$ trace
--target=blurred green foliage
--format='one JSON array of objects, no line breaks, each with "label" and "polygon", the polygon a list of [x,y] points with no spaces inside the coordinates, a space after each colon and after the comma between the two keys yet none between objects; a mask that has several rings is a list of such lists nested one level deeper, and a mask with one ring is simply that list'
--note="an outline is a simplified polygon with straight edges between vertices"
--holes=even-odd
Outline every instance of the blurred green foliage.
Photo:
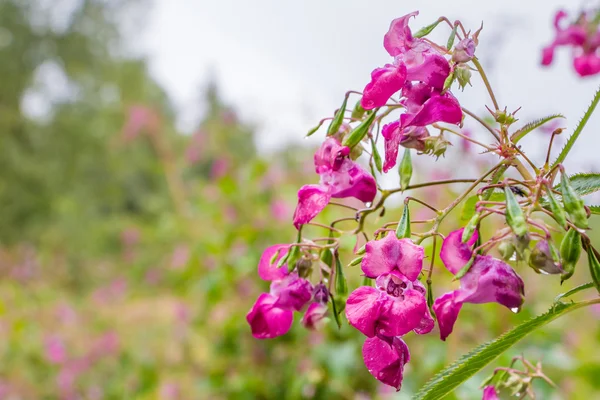
[{"label": "blurred green foliage", "polygon": [[[296,325],[287,336],[264,342],[252,338],[244,316],[258,295],[269,287],[256,276],[256,263],[263,249],[270,244],[290,242],[296,237],[291,221],[297,187],[317,179],[312,172],[311,151],[295,148],[264,156],[255,149],[253,128],[239,120],[234,110],[221,102],[214,84],[205,89],[205,117],[193,135],[180,135],[174,125],[175,112],[162,88],[150,76],[145,60],[128,54],[119,17],[139,13],[149,4],[141,0],[81,0],[67,13],[47,2],[28,0],[3,0],[0,9],[0,245],[0,399],[361,399],[397,396],[371,378],[361,358],[362,336],[344,323],[340,331],[332,322],[321,332],[308,332]],[[561,290],[556,279],[539,277],[522,265],[521,272],[527,283],[528,301],[519,316],[493,305],[465,307],[447,344],[434,335],[407,338],[412,354],[400,398],[408,398],[436,371],[463,352],[547,307],[549,300]],[[589,399],[599,392],[600,356],[592,351],[600,338],[597,310],[583,310],[530,337],[519,348],[527,358],[544,361],[547,374],[561,386],[559,392],[540,387],[541,398]],[[456,398],[479,398],[478,377],[457,391]],[[451,286],[449,274],[439,273],[434,288],[438,296]],[[437,189],[430,202],[447,202],[454,191]],[[352,290],[361,280],[357,267],[347,272]],[[387,210],[386,221],[399,220],[399,210]],[[337,217],[337,211],[327,209],[320,218]],[[346,260],[355,243],[346,240]],[[501,361],[507,364],[513,354],[506,354]],[[459,225],[459,214],[448,229]]]}]

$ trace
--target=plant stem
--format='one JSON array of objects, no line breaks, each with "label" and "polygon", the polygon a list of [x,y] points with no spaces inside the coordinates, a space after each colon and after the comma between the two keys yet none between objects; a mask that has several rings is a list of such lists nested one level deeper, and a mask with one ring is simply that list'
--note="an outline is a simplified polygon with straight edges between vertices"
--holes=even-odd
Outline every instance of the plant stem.
[{"label": "plant stem", "polygon": [[485,85],[494,106],[497,112],[499,110],[499,106],[487,76],[477,57],[475,57],[471,60],[479,72]]},{"label": "plant stem", "polygon": [[501,143],[501,139],[500,137],[490,125],[488,124],[474,113],[463,107],[461,107],[462,111],[473,118],[489,131],[496,139],[499,143]]}]

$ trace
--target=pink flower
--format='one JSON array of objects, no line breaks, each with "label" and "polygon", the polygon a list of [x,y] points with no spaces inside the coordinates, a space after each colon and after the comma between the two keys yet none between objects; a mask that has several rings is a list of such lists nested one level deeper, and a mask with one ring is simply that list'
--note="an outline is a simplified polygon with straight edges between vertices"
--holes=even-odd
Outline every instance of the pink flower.
[{"label": "pink flower", "polygon": [[471,38],[466,38],[462,40],[455,46],[454,51],[452,58],[455,62],[460,63],[465,63],[471,60],[474,56],[476,48],[476,42]]},{"label": "pink flower", "polygon": [[448,91],[442,94],[432,90],[430,97],[424,102],[418,111],[409,113],[402,114],[400,117],[401,128],[405,128],[411,126],[424,126],[439,122],[444,122],[452,124],[459,124],[462,119],[462,111],[458,100]]},{"label": "pink flower", "polygon": [[398,239],[393,233],[389,233],[386,237],[380,240],[373,240],[368,242],[365,247],[366,253],[362,261],[361,266],[362,270],[367,277],[372,278],[376,278],[384,274],[389,274],[393,272],[397,272],[411,282],[417,279],[422,269],[424,254],[424,248],[415,244],[409,239]]},{"label": "pink flower", "polygon": [[573,60],[573,64],[576,71],[582,77],[594,75],[600,72],[600,57],[594,53],[589,54],[583,54],[574,58]]},{"label": "pink flower", "polygon": [[362,351],[365,365],[371,374],[378,380],[385,384],[400,390],[403,377],[403,372],[405,364],[409,362],[410,356],[408,348],[405,342],[398,337],[391,337],[375,336],[365,340]]},{"label": "pink flower", "polygon": [[363,96],[361,100],[361,104],[364,109],[368,110],[385,105],[390,98],[397,92],[401,90],[405,83],[407,75],[406,65],[401,64],[397,65],[386,64],[384,68],[377,68],[371,72],[371,81],[365,87],[363,91]]},{"label": "pink flower", "polygon": [[[288,266],[284,263],[281,267],[277,267],[279,260],[286,255],[290,247],[288,244],[276,244],[278,245],[273,245],[264,250],[263,254],[262,254],[258,264],[258,274],[262,280],[270,281],[283,279],[288,273]],[[271,259],[277,254],[277,256],[271,264]]]},{"label": "pink flower", "polygon": [[301,225],[309,222],[325,208],[331,198],[342,198],[353,197],[364,202],[369,202],[373,200],[377,192],[376,182],[373,177],[358,164],[348,157],[350,149],[340,144],[336,139],[327,138],[315,155],[314,162],[316,171],[320,176],[320,185],[305,185],[298,191],[298,203],[294,215],[294,224],[297,229]]},{"label": "pink flower", "polygon": [[45,354],[48,361],[54,364],[61,364],[67,361],[68,355],[64,343],[60,338],[55,336],[52,336],[45,339]]},{"label": "pink flower", "polygon": [[430,319],[425,298],[425,288],[417,281],[411,281],[401,274],[395,273],[379,276],[376,281],[377,288],[366,286],[359,287],[350,294],[346,304],[346,314],[349,324],[368,337],[372,337],[376,335],[391,336],[401,336],[417,328],[421,333],[425,333],[422,328],[431,325],[428,321],[422,324],[423,319]]},{"label": "pink flower", "polygon": [[429,133],[425,127],[418,127],[414,126],[403,129],[400,129],[400,121],[395,121],[385,125],[382,129],[382,135],[385,141],[385,160],[383,166],[383,171],[387,172],[396,165],[399,146],[402,146],[406,148],[413,148],[422,151],[425,147],[425,138],[429,137]]},{"label": "pink flower", "polygon": [[262,293],[247,315],[246,318],[251,327],[252,335],[256,338],[260,339],[273,338],[287,333],[291,327],[293,319],[293,311],[275,306],[278,298],[268,293]]},{"label": "pink flower", "polygon": [[301,321],[302,325],[308,329],[317,329],[321,326],[322,322],[326,315],[328,309],[327,305],[320,302],[314,302],[310,304]]},{"label": "pink flower", "polygon": [[484,388],[482,400],[499,400],[499,398],[496,391],[494,386],[490,385],[489,385]]},{"label": "pink flower", "polygon": [[[452,332],[453,326],[464,303],[470,303],[477,304],[495,302],[513,310],[518,310],[523,303],[524,286],[523,282],[510,266],[502,261],[489,256],[483,256],[477,255],[470,269],[460,280],[460,289],[445,294],[434,301],[433,309],[438,319],[442,341]],[[471,256],[470,247],[476,240],[475,233],[466,244],[461,242],[462,230],[452,232],[444,241],[441,254],[442,260],[449,271],[455,274],[467,263]]]},{"label": "pink flower", "polygon": [[305,304],[309,302],[312,296],[313,287],[310,282],[303,278],[299,278],[297,274],[294,273],[287,276],[281,280],[272,282],[270,293],[277,298],[276,306],[281,308],[292,309],[299,311],[303,308]]}]

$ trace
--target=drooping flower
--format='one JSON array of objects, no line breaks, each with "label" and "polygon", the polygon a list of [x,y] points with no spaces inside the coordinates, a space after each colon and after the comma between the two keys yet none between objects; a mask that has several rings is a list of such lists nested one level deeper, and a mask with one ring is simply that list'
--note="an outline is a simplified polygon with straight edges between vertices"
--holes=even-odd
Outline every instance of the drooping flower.
[{"label": "drooping flower", "polygon": [[377,192],[377,187],[374,178],[357,163],[348,157],[350,149],[340,144],[336,139],[329,137],[315,154],[314,161],[316,171],[320,176],[320,183],[316,185],[305,185],[298,191],[298,204],[295,211],[293,220],[296,227],[309,222],[321,212],[329,202],[331,198],[342,198],[353,197],[364,202],[372,202]]},{"label": "drooping flower", "polygon": [[376,335],[391,336],[400,336],[418,328],[420,333],[425,333],[423,328],[433,327],[428,321],[422,322],[422,320],[431,318],[428,312],[425,297],[425,289],[417,282],[411,281],[404,276],[394,271],[393,273],[379,276],[376,281],[376,287],[362,286],[353,291],[348,298],[346,305],[346,315],[349,322],[352,326],[368,337],[372,337]]},{"label": "drooping flower", "polygon": [[423,247],[416,245],[409,239],[398,239],[392,232],[382,239],[369,241],[365,246],[366,252],[361,264],[361,268],[365,275],[370,278],[376,278],[382,275],[391,273],[395,271],[406,278],[410,282],[414,281],[418,278],[423,266],[424,251]]},{"label": "drooping flower", "polygon": [[444,122],[454,124],[459,124],[462,119],[462,111],[458,101],[448,90],[442,94],[436,91],[432,91],[430,96],[422,105],[418,111],[411,113],[405,113],[400,116],[400,124],[402,128],[413,126],[424,126],[439,122]]},{"label": "drooping flower", "polygon": [[[262,254],[258,264],[258,274],[261,279],[268,281],[279,280],[284,278],[288,273],[288,266],[284,263],[281,267],[277,267],[278,263],[287,253],[290,247],[288,244],[277,244],[266,248]],[[271,263],[271,261],[277,253],[277,257]]]},{"label": "drooping flower", "polygon": [[484,388],[482,400],[499,400],[499,398],[496,391],[494,386],[493,385],[489,385]]},{"label": "drooping flower", "polygon": [[401,338],[397,337],[374,336],[365,340],[362,351],[365,365],[370,373],[378,380],[385,384],[400,390],[403,377],[404,365],[410,361],[410,354],[407,345]]},{"label": "drooping flower", "polygon": [[[524,286],[523,282],[510,266],[502,261],[489,256],[477,255],[470,269],[460,280],[460,288],[454,291],[445,294],[434,301],[433,309],[438,319],[442,341],[451,333],[463,303],[479,304],[483,303],[496,302],[512,310],[518,310],[523,303]],[[461,270],[473,255],[470,247],[476,240],[475,233],[466,244],[461,241],[463,229],[450,233],[444,241],[441,253],[441,257],[447,269],[454,274]]]},{"label": "drooping flower", "polygon": [[309,306],[303,317],[301,322],[303,326],[309,329],[318,329],[320,326],[327,313],[328,308],[327,305],[320,302],[312,302]]},{"label": "drooping flower", "polygon": [[396,165],[399,146],[415,149],[419,151],[423,151],[425,147],[425,139],[430,136],[428,130],[424,127],[418,127],[414,126],[403,129],[400,129],[400,121],[395,121],[385,125],[382,129],[382,136],[384,137],[385,153],[385,160],[383,166],[383,171],[387,172]]},{"label": "drooping flower", "polygon": [[260,339],[273,338],[287,333],[291,327],[293,319],[293,311],[275,306],[278,298],[268,293],[262,293],[247,315],[246,318],[251,327],[252,335],[256,338]]},{"label": "drooping flower", "polygon": [[312,296],[313,287],[309,281],[303,278],[299,278],[297,274],[293,273],[280,280],[272,282],[270,292],[272,295],[277,297],[276,306],[282,308],[292,309],[299,311],[303,308],[305,304],[309,302]]}]

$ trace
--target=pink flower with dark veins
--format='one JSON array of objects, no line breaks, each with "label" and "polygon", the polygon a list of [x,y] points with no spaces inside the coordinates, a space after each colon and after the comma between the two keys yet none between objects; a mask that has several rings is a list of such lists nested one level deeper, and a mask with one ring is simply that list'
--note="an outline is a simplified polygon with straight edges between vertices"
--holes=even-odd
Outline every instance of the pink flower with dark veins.
[{"label": "pink flower with dark veins", "polygon": [[[478,304],[496,302],[512,310],[519,310],[523,302],[524,285],[522,280],[509,265],[502,261],[489,256],[477,255],[469,270],[460,280],[460,289],[445,294],[436,299],[433,305],[433,310],[437,316],[441,339],[445,340],[452,331],[463,303]],[[461,270],[469,261],[472,255],[472,247],[477,238],[475,233],[466,243],[462,243],[463,228],[449,234],[444,241],[440,255],[447,269],[454,274]]]},{"label": "pink flower with dark veins", "polygon": [[416,245],[409,239],[399,239],[392,233],[390,233],[382,239],[369,241],[365,246],[366,252],[361,264],[362,270],[367,277],[372,278],[376,278],[384,274],[389,274],[395,271],[411,282],[417,279],[422,269],[423,265],[424,251],[423,247]]}]

